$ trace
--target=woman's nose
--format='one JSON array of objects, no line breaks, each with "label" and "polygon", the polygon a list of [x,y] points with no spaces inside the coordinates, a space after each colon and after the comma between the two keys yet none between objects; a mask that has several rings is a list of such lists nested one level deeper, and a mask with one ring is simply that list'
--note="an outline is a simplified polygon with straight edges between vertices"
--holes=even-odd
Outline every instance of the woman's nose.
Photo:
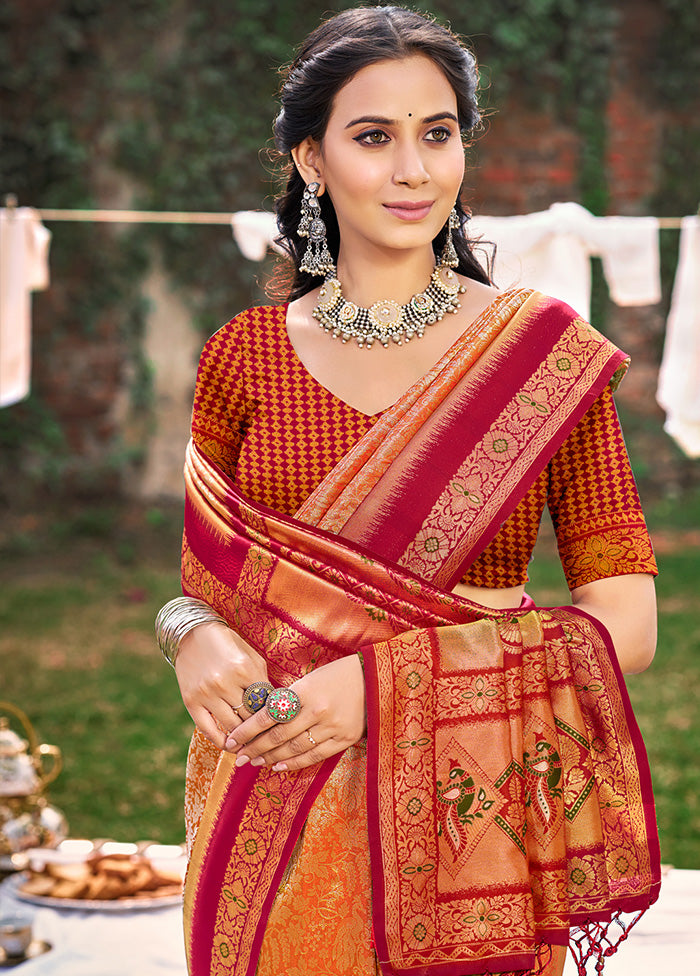
[{"label": "woman's nose", "polygon": [[417,187],[429,179],[419,147],[411,144],[398,147],[394,175],[394,182],[412,187]]}]

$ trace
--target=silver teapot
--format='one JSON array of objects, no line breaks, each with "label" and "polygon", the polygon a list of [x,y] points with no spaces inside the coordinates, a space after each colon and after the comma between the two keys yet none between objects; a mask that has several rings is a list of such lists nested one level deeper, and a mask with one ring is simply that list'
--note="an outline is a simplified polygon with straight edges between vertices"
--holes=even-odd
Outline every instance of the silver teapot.
[{"label": "silver teapot", "polygon": [[[48,803],[45,794],[46,786],[57,777],[62,767],[61,752],[57,746],[38,743],[34,729],[23,711],[8,702],[0,701],[0,858],[5,858],[34,847],[54,847],[67,837],[68,827],[66,819],[62,812]],[[7,714],[22,725],[26,740],[12,729]],[[44,759],[51,757],[51,764],[47,770],[44,766]]]}]

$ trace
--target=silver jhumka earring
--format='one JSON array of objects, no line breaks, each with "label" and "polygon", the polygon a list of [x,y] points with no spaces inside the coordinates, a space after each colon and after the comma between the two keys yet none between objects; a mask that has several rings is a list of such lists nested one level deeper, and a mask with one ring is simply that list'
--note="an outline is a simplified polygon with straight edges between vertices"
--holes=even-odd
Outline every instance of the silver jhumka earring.
[{"label": "silver jhumka earring", "polygon": [[447,229],[445,244],[440,259],[441,264],[455,269],[459,263],[459,259],[455,247],[453,237],[453,232],[460,227],[460,219],[455,207],[450,214],[446,225]]},{"label": "silver jhumka earring", "polygon": [[332,257],[328,248],[326,227],[321,215],[321,208],[318,200],[319,182],[314,182],[307,185],[303,194],[301,206],[301,217],[297,232],[299,237],[308,238],[308,245],[300,265],[300,270],[315,276],[324,277],[328,275],[335,276],[336,270]]}]

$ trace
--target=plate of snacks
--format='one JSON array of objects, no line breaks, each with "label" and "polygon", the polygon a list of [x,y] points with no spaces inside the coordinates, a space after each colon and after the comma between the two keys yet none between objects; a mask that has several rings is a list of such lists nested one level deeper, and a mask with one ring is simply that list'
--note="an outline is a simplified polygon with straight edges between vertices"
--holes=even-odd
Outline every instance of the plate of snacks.
[{"label": "plate of snacks", "polygon": [[36,849],[27,852],[27,870],[10,880],[13,892],[18,899],[33,904],[63,909],[70,908],[85,910],[116,911],[157,908],[181,903],[186,860],[183,849],[179,846],[148,844],[122,844],[107,842],[97,845],[87,841],[64,842],[57,850]]}]

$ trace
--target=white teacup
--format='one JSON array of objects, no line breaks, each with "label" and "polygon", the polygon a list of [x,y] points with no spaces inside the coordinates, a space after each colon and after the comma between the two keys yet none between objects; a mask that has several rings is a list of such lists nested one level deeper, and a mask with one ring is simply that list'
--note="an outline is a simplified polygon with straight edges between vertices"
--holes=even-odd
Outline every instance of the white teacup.
[{"label": "white teacup", "polygon": [[8,958],[23,956],[27,951],[32,941],[32,919],[30,915],[23,912],[15,911],[0,915],[0,946]]}]

